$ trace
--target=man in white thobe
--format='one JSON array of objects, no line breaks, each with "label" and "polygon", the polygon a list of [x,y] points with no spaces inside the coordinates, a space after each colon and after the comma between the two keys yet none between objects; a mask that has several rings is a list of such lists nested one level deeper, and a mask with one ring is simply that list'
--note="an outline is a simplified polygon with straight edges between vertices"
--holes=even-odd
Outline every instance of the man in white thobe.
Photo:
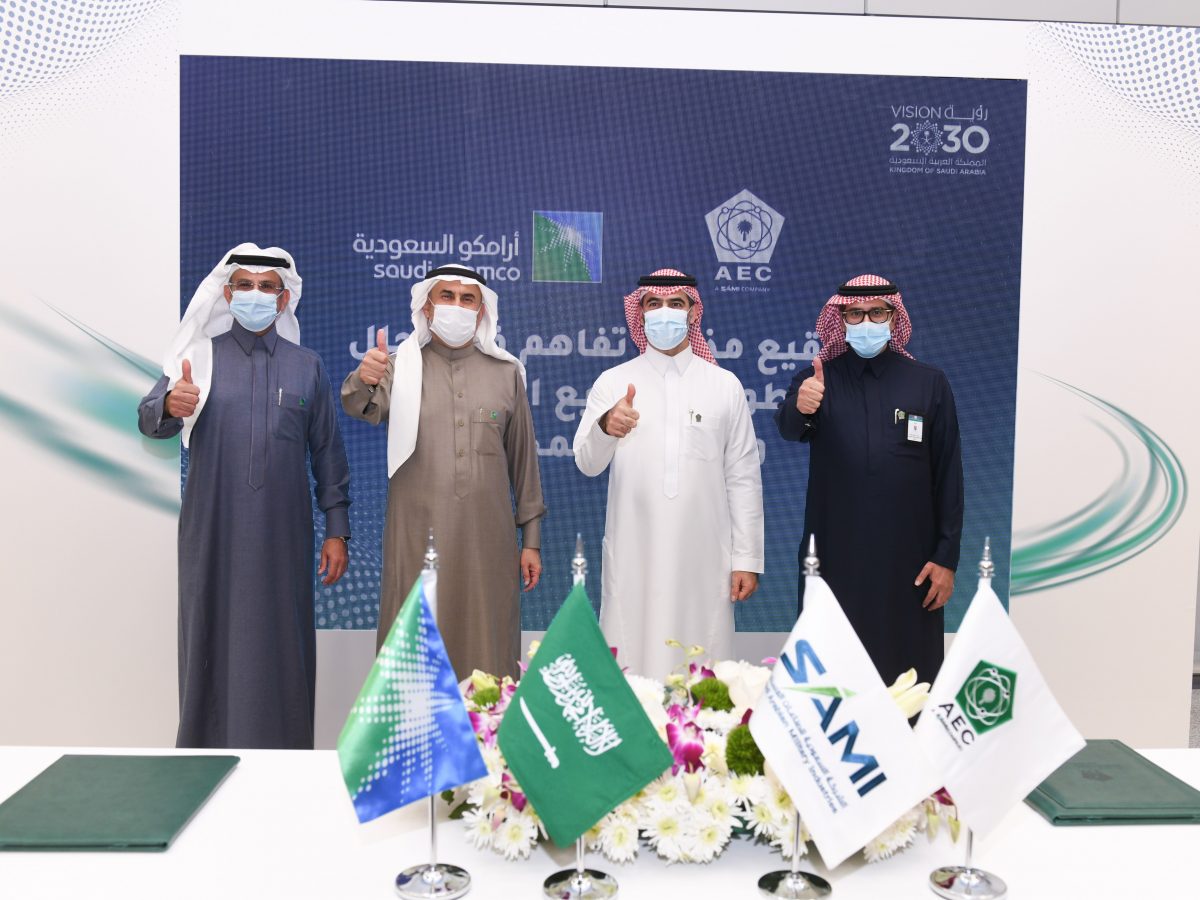
[{"label": "man in white thobe", "polygon": [[730,658],[733,652],[734,604],[754,593],[764,560],[762,491],[758,447],[743,387],[737,377],[717,366],[700,328],[703,309],[694,279],[674,269],[662,269],[639,280],[639,288],[624,299],[629,333],[642,355],[602,373],[591,389],[573,445],[576,464],[585,475],[596,476],[611,466],[604,543],[600,624],[608,641],[617,648],[618,661],[636,673],[662,679],[683,660],[667,643],[670,639],[703,646],[711,659]]}]

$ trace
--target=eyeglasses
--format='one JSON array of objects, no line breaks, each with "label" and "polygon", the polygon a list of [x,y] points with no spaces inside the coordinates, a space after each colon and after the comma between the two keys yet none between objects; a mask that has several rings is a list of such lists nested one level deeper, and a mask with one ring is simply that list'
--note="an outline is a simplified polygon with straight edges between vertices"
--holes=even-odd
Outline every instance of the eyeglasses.
[{"label": "eyeglasses", "polygon": [[284,288],[272,282],[256,282],[245,279],[228,283],[235,291],[252,291],[257,289],[265,293],[277,296],[283,292]]},{"label": "eyeglasses", "polygon": [[846,324],[860,324],[867,316],[872,323],[886,323],[892,316],[895,310],[891,307],[886,306],[865,310],[859,308],[851,309],[845,309],[840,313]]}]

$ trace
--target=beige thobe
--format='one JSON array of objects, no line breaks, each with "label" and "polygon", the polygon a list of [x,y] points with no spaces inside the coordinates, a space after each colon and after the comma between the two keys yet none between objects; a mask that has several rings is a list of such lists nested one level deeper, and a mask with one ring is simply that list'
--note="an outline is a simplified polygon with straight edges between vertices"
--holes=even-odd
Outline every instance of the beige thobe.
[{"label": "beige thobe", "polygon": [[[489,357],[472,346],[452,349],[433,341],[422,349],[422,389],[418,435],[413,453],[389,480],[383,547],[383,566],[377,647],[382,643],[422,567],[428,529],[433,527],[438,555],[438,625],[457,676],[464,679],[476,668],[498,675],[516,675],[520,653],[520,585],[516,525],[522,528],[523,546],[539,550],[541,517],[545,514],[531,413],[522,380],[515,364]],[[395,357],[373,393],[354,370],[340,388],[343,407],[349,415],[377,425],[388,418]]]}]

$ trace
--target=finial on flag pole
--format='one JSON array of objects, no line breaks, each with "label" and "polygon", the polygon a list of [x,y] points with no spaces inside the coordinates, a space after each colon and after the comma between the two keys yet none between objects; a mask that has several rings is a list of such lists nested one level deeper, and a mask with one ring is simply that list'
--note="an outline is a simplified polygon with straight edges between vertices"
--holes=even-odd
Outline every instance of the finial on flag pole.
[{"label": "finial on flag pole", "polygon": [[587,562],[583,552],[583,543],[581,533],[577,533],[575,552],[571,562],[571,570],[574,585],[586,584]]},{"label": "finial on flag pole", "polygon": [[810,538],[808,552],[804,559],[804,575],[819,575],[819,560],[816,554],[815,539],[815,535],[810,534]]},{"label": "finial on flag pole", "polygon": [[424,564],[423,569],[427,571],[433,571],[438,569],[438,554],[435,546],[433,529],[431,526],[428,530],[427,545],[424,557]]},{"label": "finial on flag pole", "polygon": [[980,561],[978,572],[980,578],[993,579],[995,572],[995,566],[992,560],[990,546],[990,535],[985,540],[983,555]]}]

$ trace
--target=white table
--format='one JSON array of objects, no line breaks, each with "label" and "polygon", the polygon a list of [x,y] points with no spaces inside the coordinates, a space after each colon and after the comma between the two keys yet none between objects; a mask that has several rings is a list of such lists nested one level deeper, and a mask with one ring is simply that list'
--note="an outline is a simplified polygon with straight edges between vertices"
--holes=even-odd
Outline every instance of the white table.
[{"label": "white table", "polygon": [[[318,898],[328,900],[393,897],[393,879],[399,870],[427,859],[426,804],[420,802],[364,825],[357,824],[333,751],[233,751],[242,762],[166,853],[0,853],[0,899],[17,900],[48,898],[95,898],[128,900],[182,898]],[[1200,898],[1200,876],[1195,875],[1200,846],[1200,825],[1054,828],[1022,803],[1014,808],[995,832],[975,845],[975,862],[1005,879],[1013,899],[1080,900],[1087,898]],[[735,841],[712,865],[669,865],[642,850],[636,863],[622,866],[591,856],[588,862],[617,876],[625,900],[756,897],[756,879],[771,869],[787,868],[778,854],[745,841]],[[962,841],[954,845],[943,828],[934,842],[919,834],[914,846],[885,863],[866,865],[859,855],[830,873],[810,858],[807,867],[832,880],[837,900],[882,900],[886,898],[933,898],[926,884],[932,868],[962,861]],[[441,821],[438,836],[440,858],[467,868],[474,880],[471,898],[539,898],[544,877],[573,863],[573,852],[538,848],[529,860],[514,863],[467,845],[460,823]],[[0,747],[0,800],[9,796],[63,753],[159,754],[174,751]],[[1200,787],[1200,750],[1156,750],[1144,754],[1194,786]]]}]

